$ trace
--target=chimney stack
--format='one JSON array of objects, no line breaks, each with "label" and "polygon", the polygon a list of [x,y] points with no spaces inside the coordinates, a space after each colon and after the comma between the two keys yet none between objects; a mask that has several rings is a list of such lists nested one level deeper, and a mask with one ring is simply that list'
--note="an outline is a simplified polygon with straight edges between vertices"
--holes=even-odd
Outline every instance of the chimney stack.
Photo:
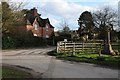
[{"label": "chimney stack", "polygon": [[36,16],[37,16],[37,10],[35,6],[33,9],[33,15]]}]

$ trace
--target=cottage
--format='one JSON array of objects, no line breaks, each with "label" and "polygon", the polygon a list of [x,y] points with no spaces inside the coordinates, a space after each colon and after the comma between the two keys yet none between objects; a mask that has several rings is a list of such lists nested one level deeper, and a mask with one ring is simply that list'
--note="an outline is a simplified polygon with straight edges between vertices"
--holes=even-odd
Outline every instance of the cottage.
[{"label": "cottage", "polygon": [[54,31],[54,27],[50,24],[49,18],[43,19],[41,18],[41,14],[39,14],[37,13],[37,9],[35,8],[31,9],[26,15],[27,25],[26,24],[27,30],[31,30],[34,36],[38,37],[49,38],[53,35]]}]

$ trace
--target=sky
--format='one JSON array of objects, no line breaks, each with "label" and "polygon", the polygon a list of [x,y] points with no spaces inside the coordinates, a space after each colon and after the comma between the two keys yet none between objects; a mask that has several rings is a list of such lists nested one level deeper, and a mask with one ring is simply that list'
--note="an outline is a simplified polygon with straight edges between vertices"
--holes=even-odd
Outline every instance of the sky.
[{"label": "sky", "polygon": [[[80,27],[79,26],[77,21],[82,12],[87,11],[93,12],[105,6],[109,6],[113,8],[113,9],[117,11],[118,9],[118,1],[120,0],[24,0],[25,5],[26,4],[24,7],[24,9],[33,9],[31,8],[36,7],[38,9],[38,13],[40,13],[42,18],[49,18],[51,24],[55,27],[55,31],[62,29],[62,26],[61,28],[60,23],[64,20],[66,21],[69,26],[71,30],[76,30]],[[18,2],[23,1],[23,0],[11,0],[14,2]]]}]

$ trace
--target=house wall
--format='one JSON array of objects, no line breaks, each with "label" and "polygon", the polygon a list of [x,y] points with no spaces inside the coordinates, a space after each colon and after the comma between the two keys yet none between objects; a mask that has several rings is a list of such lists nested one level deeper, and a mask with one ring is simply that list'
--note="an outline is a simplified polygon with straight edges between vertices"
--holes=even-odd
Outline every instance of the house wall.
[{"label": "house wall", "polygon": [[32,31],[34,36],[37,35],[38,37],[42,37],[41,30],[42,32],[41,27],[37,27],[39,28],[37,30],[33,29]]},{"label": "house wall", "polygon": [[[54,28],[50,28],[50,25],[48,24],[47,23],[44,28],[43,26],[43,37],[49,36],[47,37],[49,38],[51,36],[54,31]],[[47,27],[46,26],[48,26],[48,30],[47,32]]]},{"label": "house wall", "polygon": [[32,31],[34,36],[37,35],[35,36],[42,37],[41,30],[42,32],[42,28],[41,28],[36,20],[35,18],[35,22],[34,20],[33,25],[36,24],[37,25],[37,29],[36,31],[34,25]]},{"label": "house wall", "polygon": [[[45,27],[40,27],[38,23],[37,23],[35,20],[33,24],[37,24],[38,28],[37,26],[37,30],[35,30],[35,28],[31,25],[27,25],[26,28],[27,26],[27,30],[32,30],[34,36],[43,37],[47,38],[46,37],[47,34],[48,38],[49,38],[54,31],[54,28],[50,28],[50,25],[48,24],[45,25]],[[46,26],[48,26],[48,31],[46,30]]]},{"label": "house wall", "polygon": [[30,31],[28,30],[33,30],[35,28],[31,25],[26,25],[27,30]]}]

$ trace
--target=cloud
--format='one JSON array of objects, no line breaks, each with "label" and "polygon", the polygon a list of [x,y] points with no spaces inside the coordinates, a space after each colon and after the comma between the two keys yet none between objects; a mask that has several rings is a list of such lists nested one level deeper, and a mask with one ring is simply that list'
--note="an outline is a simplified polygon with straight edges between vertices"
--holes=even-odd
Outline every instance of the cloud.
[{"label": "cloud", "polygon": [[51,2],[42,2],[40,3],[44,5],[40,6],[43,11],[48,14],[59,16],[67,18],[70,17],[77,15],[86,10],[90,10],[88,11],[93,10],[93,8],[88,6],[82,6],[73,2],[70,3],[64,0],[54,0]]},{"label": "cloud", "polygon": [[40,1],[40,8],[39,12],[42,13],[43,17],[45,14],[45,16],[50,18],[51,22],[54,26],[59,26],[59,24],[64,17],[68,22],[68,25],[69,23],[72,29],[74,28],[78,28],[78,26],[77,21],[81,13],[87,10],[88,11],[92,11],[97,9],[89,6],[83,6],[79,4],[78,4],[75,2],[68,2],[64,0],[55,0],[49,1],[45,0],[47,1]]},{"label": "cloud", "polygon": [[[26,0],[24,1],[29,2],[29,5],[28,3],[27,8],[30,8],[28,9],[35,7],[37,7],[39,13],[41,13],[43,18],[47,18],[47,17],[49,18],[52,25],[56,27],[55,29],[58,29],[56,28],[60,25],[59,24],[63,18],[66,18],[68,22],[70,25],[71,29],[77,29],[79,27],[77,23],[77,21],[81,13],[87,10],[88,11],[92,11],[90,12],[97,10],[101,5],[102,7],[104,3],[104,5],[109,5],[115,8],[116,8],[119,0],[73,0],[75,1],[71,0]],[[17,1],[23,1],[21,0],[14,0]]]},{"label": "cloud", "polygon": [[49,17],[50,23],[55,27],[55,31],[56,31],[60,28],[59,27],[60,20],[56,18]]}]

